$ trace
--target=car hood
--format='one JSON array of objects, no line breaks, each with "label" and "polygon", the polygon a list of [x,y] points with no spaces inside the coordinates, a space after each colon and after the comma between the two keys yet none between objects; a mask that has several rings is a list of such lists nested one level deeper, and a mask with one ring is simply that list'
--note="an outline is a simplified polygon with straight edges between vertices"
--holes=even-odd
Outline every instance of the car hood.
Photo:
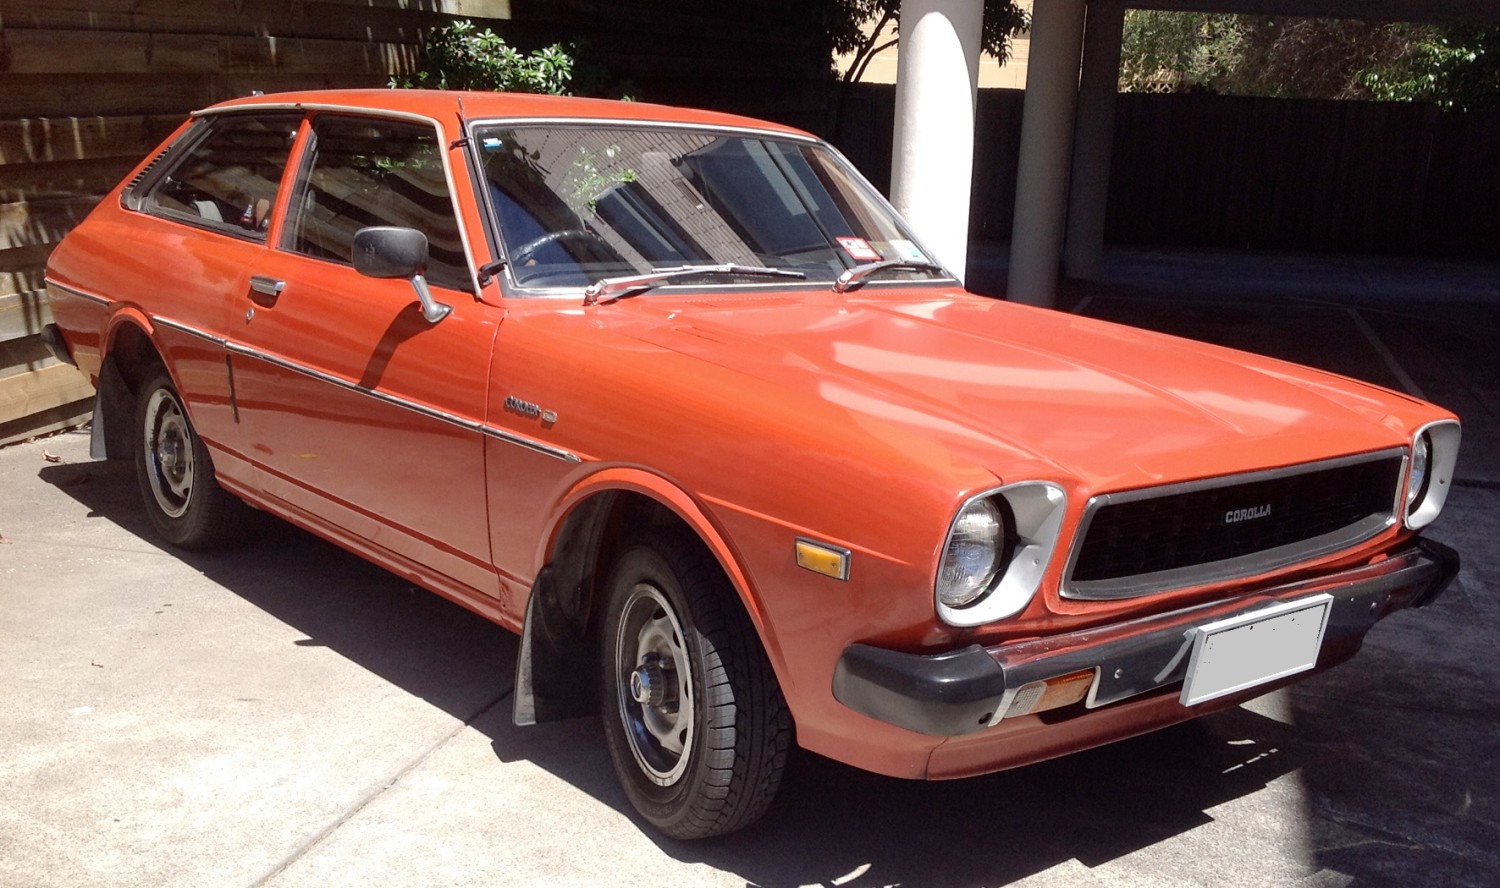
[{"label": "car hood", "polygon": [[1279,361],[1100,321],[953,292],[928,289],[839,296],[638,299],[616,307],[610,327],[639,340],[736,371],[773,386],[789,410],[832,410],[870,434],[939,443],[954,458],[985,467],[1005,481],[1046,471],[1038,462],[1096,489],[1124,488],[1306,461],[1400,445],[1407,431],[1392,413],[1406,400],[1392,392]]}]

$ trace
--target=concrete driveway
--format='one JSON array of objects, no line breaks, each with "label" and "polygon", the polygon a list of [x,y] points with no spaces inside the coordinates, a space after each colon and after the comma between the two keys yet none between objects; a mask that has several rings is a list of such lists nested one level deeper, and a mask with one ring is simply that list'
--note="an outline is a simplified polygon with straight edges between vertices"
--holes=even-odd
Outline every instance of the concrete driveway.
[{"label": "concrete driveway", "polygon": [[[0,450],[0,886],[213,886],[472,885],[939,886],[1495,886],[1500,878],[1500,677],[1500,578],[1493,567],[1500,531],[1500,485],[1482,471],[1465,479],[1432,535],[1464,553],[1466,570],[1437,604],[1381,623],[1351,664],[1201,722],[1027,769],[954,783],[918,784],[864,774],[809,755],[798,758],[782,796],[762,823],[725,839],[689,844],[657,839],[634,821],[610,771],[597,718],[519,729],[509,724],[515,637],[328,544],[275,522],[233,552],[186,556],[156,543],[143,519],[129,466],[88,462],[86,434],[74,433]],[[1446,378],[1413,360],[1412,381],[1443,391]],[[1499,442],[1468,437],[1466,454]],[[1360,329],[1337,333],[1362,349]]]}]

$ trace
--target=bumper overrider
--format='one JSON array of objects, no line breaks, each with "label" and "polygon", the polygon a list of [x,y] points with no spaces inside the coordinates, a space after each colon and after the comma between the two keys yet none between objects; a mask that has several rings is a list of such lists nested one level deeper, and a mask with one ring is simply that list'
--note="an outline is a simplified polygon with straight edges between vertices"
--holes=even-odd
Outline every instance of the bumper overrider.
[{"label": "bumper overrider", "polygon": [[1091,670],[1094,676],[1082,704],[1090,710],[1182,683],[1187,677],[1197,629],[1318,596],[1330,597],[1317,666],[1325,666],[1329,651],[1354,651],[1373,624],[1393,611],[1426,605],[1444,590],[1459,570],[1459,554],[1445,546],[1422,538],[1413,546],[1379,563],[1253,593],[1225,601],[1059,635],[990,647],[977,645],[933,655],[905,653],[856,643],[846,648],[836,665],[832,692],[841,703],[865,715],[925,735],[952,737],[983,730],[1003,719],[1023,687]]}]

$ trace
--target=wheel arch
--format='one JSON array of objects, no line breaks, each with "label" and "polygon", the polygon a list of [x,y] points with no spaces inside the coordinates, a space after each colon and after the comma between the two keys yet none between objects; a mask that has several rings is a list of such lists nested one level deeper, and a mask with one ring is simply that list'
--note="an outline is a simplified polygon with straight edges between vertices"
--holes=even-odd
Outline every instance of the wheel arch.
[{"label": "wheel arch", "polygon": [[103,356],[97,381],[90,449],[94,458],[129,459],[134,451],[131,424],[135,413],[137,392],[155,368],[167,366],[155,341],[151,322],[146,316],[132,309],[122,309],[111,320],[105,332]]},{"label": "wheel arch", "polygon": [[726,575],[775,669],[778,658],[772,655],[765,623],[747,576],[728,541],[701,506],[683,490],[660,476],[634,469],[608,469],[578,484],[558,504],[536,556],[541,566],[530,592],[523,622],[521,647],[517,664],[514,716],[516,724],[532,724],[591,712],[595,702],[592,636],[602,578],[630,535],[652,528],[682,527],[695,536]]}]

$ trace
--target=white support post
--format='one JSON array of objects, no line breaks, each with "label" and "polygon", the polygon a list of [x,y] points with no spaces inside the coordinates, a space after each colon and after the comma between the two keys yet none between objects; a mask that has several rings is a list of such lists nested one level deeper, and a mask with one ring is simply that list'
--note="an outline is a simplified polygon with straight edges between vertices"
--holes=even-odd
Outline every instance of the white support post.
[{"label": "white support post", "polygon": [[1068,277],[1088,280],[1099,277],[1102,262],[1125,7],[1122,0],[1090,0],[1087,12],[1070,190],[1066,240],[1063,253],[1063,267]]},{"label": "white support post", "polygon": [[1012,301],[1045,306],[1054,305],[1065,224],[1084,25],[1085,0],[1038,0],[1034,7],[1017,179],[1017,192],[1011,248],[1007,298]]},{"label": "white support post", "polygon": [[892,176],[892,202],[939,261],[962,279],[966,267],[974,145],[974,128],[983,8],[983,0],[903,0],[896,96],[896,112]]}]

